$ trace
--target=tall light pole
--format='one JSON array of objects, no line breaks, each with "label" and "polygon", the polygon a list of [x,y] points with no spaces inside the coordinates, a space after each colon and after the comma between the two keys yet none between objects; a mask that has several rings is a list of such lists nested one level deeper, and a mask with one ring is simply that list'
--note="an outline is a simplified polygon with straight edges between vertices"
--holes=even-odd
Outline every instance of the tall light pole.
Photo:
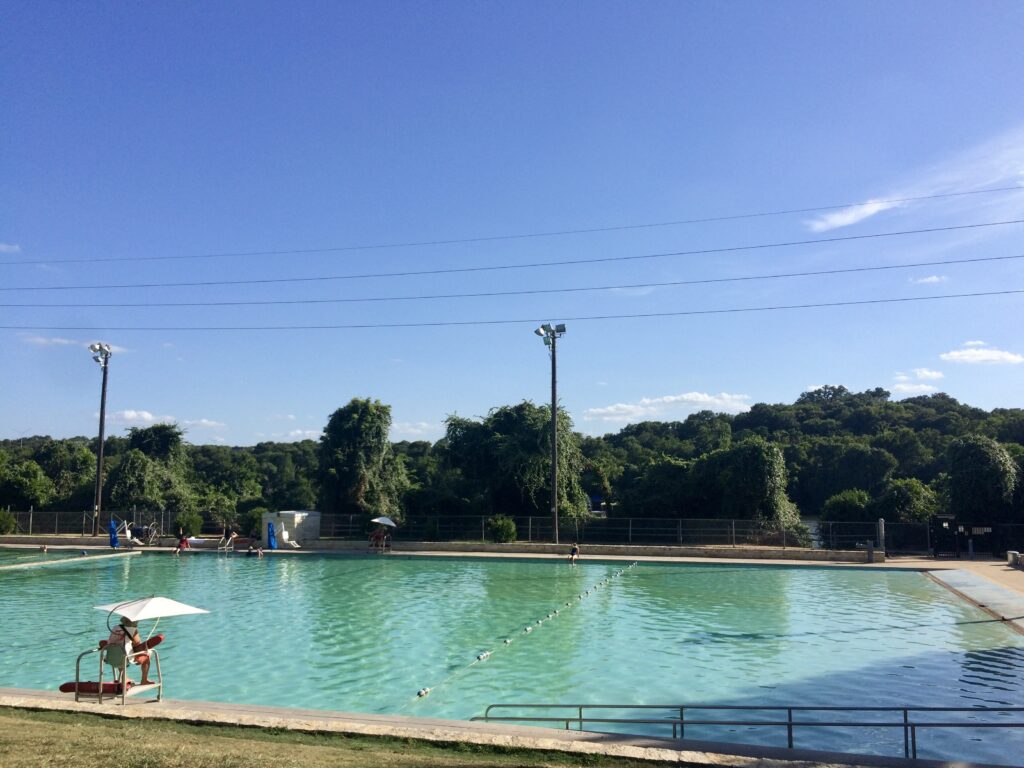
[{"label": "tall light pole", "polygon": [[95,484],[93,530],[93,536],[98,535],[99,517],[101,509],[102,491],[102,474],[104,451],[105,408],[109,362],[112,352],[111,345],[102,343],[96,342],[89,345],[89,349],[93,354],[93,358],[100,366],[102,370],[101,400],[99,422],[99,438]]},{"label": "tall light pole", "polygon": [[565,333],[566,327],[563,323],[554,325],[547,323],[542,325],[534,331],[550,349],[551,367],[551,508],[553,527],[553,537],[555,545],[559,543],[558,501],[558,469],[557,446],[557,339]]}]

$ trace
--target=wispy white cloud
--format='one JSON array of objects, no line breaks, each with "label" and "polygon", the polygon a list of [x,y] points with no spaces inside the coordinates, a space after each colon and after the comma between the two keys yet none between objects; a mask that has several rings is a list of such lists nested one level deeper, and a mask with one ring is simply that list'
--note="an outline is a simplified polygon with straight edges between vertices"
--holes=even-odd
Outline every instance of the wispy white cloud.
[{"label": "wispy white cloud", "polygon": [[[20,337],[24,343],[38,346],[51,346],[55,347],[64,346],[75,346],[87,349],[92,342],[78,339],[71,339],[59,337],[47,337],[35,335],[24,335]],[[129,349],[111,344],[111,351],[116,354],[126,353]]]},{"label": "wispy white cloud", "polygon": [[961,349],[940,354],[941,359],[949,362],[969,364],[1017,364],[1024,363],[1024,355],[989,347],[966,347]]},{"label": "wispy white cloud", "polygon": [[293,440],[314,439],[319,439],[322,433],[322,430],[308,430],[296,429],[288,432],[287,436]]},{"label": "wispy white cloud", "polygon": [[175,420],[173,416],[158,416],[146,410],[138,410],[128,409],[114,412],[106,416],[108,422],[129,426],[146,426],[161,423],[173,423]]},{"label": "wispy white cloud", "polygon": [[928,384],[918,383],[898,383],[892,387],[893,392],[903,394],[925,394],[937,391],[937,387]]},{"label": "wispy white cloud", "polygon": [[883,211],[899,207],[901,203],[878,200],[872,200],[861,204],[826,213],[805,222],[806,226],[813,232],[822,232],[855,224]]},{"label": "wispy white cloud", "polygon": [[986,341],[974,340],[971,340],[964,342],[963,346],[968,347],[982,347],[987,345]]},{"label": "wispy white cloud", "polygon": [[895,381],[899,382],[903,382],[910,381],[911,377],[903,373],[899,372],[893,376]]},{"label": "wispy white cloud", "polygon": [[227,426],[225,423],[203,418],[198,419],[182,421],[183,425],[191,428],[212,429],[221,429]]},{"label": "wispy white cloud", "polygon": [[626,422],[650,418],[664,414],[675,409],[697,410],[706,409],[730,413],[740,413],[750,409],[749,395],[723,393],[715,394],[696,392],[689,392],[681,394],[642,399],[632,403],[617,403],[607,406],[586,409],[584,413],[584,421]]},{"label": "wispy white cloud", "polygon": [[38,346],[89,346],[77,340],[55,337],[29,336],[23,336],[22,340],[26,343]]},{"label": "wispy white cloud", "polygon": [[444,433],[444,425],[421,421],[415,422],[396,422],[392,424],[390,434],[391,438],[399,440],[404,439],[412,439],[416,440],[429,439],[439,439]]},{"label": "wispy white cloud", "polygon": [[20,253],[21,249],[20,245],[16,244],[0,243],[0,253],[8,253],[13,254]]},{"label": "wispy white cloud", "polygon": [[[898,209],[907,213],[919,210],[927,203],[929,214],[946,219],[950,213],[968,208],[979,217],[998,218],[1014,218],[1024,212],[1024,193],[1016,192],[964,196],[934,197],[952,193],[969,192],[1024,184],[1024,123],[913,174],[909,178],[890,187],[886,194],[878,195],[864,203],[821,214],[804,222],[806,227],[814,232],[822,232],[856,224],[887,210]],[[988,232],[979,230],[966,237],[989,237]],[[930,196],[930,200],[916,202],[908,199]]]},{"label": "wispy white cloud", "polygon": [[910,278],[909,282],[913,284],[923,285],[924,284],[936,284],[948,281],[948,277],[943,275],[932,275],[920,278]]},{"label": "wispy white cloud", "polygon": [[918,379],[931,380],[944,378],[944,374],[940,371],[933,370],[926,368],[916,368],[912,371]]}]

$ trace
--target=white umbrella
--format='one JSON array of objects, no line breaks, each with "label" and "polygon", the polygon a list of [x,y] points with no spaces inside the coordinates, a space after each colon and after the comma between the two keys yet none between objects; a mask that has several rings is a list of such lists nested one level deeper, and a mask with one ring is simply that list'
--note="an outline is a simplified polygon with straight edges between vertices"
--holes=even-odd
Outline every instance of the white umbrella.
[{"label": "white umbrella", "polygon": [[372,519],[370,522],[393,528],[397,528],[397,525],[390,517],[384,516]]},{"label": "white umbrella", "polygon": [[117,614],[136,622],[143,620],[158,619],[165,617],[192,614],[205,614],[209,611],[182,603],[169,598],[154,596],[98,606],[93,607],[108,613],[108,628],[109,626],[109,615]]}]

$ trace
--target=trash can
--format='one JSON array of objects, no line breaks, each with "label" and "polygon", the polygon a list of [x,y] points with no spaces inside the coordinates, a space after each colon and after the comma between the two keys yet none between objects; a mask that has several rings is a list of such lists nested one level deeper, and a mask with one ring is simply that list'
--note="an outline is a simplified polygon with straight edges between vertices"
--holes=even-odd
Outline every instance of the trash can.
[{"label": "trash can", "polygon": [[1020,553],[1016,551],[1008,550],[1007,553],[1007,564],[1010,566],[1017,566],[1021,565]]}]

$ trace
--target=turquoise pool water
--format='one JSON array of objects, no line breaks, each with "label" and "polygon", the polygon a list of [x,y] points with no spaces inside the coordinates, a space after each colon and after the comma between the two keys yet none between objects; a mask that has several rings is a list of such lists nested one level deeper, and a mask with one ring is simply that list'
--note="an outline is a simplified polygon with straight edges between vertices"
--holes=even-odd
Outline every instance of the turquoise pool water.
[{"label": "turquoise pool water", "polygon": [[[0,573],[3,607],[0,635],[0,685],[52,689],[74,677],[74,656],[106,635],[105,616],[90,606],[156,593],[209,609],[211,614],[165,619],[159,626],[168,638],[160,648],[169,698],[468,719],[497,702],[995,706],[1019,706],[1024,685],[1024,638],[917,572],[697,564],[641,564],[616,576],[624,563],[469,559],[443,558],[304,556],[256,558],[194,553],[178,558],[162,554]],[[1024,747],[1022,732],[990,731],[967,743],[941,732],[923,738],[919,754],[1006,763],[1009,745],[1019,754]],[[822,730],[814,746],[900,754],[902,732],[850,733]],[[779,732],[687,733],[692,736],[782,744]],[[428,686],[431,695],[418,699],[415,692]]]},{"label": "turquoise pool water", "polygon": [[0,548],[0,566],[14,565],[63,559],[80,556],[80,550],[52,550],[44,553],[37,548]]}]

